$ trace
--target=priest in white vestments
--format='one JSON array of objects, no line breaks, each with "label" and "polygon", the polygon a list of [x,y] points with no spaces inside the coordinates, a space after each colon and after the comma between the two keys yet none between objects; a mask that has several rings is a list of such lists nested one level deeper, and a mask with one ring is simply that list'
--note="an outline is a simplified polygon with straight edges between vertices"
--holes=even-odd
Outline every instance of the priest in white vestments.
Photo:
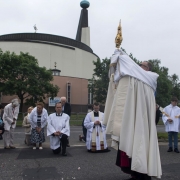
[{"label": "priest in white vestments", "polygon": [[172,138],[173,136],[174,142],[174,152],[179,153],[178,146],[178,133],[180,129],[180,108],[177,106],[178,100],[176,97],[172,97],[171,102],[171,104],[165,107],[163,111],[163,114],[162,119],[165,125],[165,131],[169,133],[168,134],[169,148],[167,152],[171,152],[173,151]]},{"label": "priest in white vestments", "polygon": [[[67,156],[66,149],[67,144],[67,140],[70,135],[69,119],[70,119],[69,115],[66,114],[62,112],[62,104],[59,102],[58,102],[55,107],[56,112],[49,115],[48,121],[47,132],[47,136],[51,137],[50,138],[50,146],[54,154],[59,154],[61,151],[62,150],[62,154],[63,156]],[[61,147],[62,145],[62,148]]]},{"label": "priest in white vestments", "polygon": [[[146,61],[141,64],[141,67],[137,64],[125,53],[119,49],[120,44],[122,40],[121,27],[118,27],[117,44],[117,48],[111,58],[111,71],[112,69],[110,76],[110,80],[105,108],[103,125],[106,125],[106,133],[111,134],[112,140],[112,146],[118,145],[117,165],[120,166],[123,171],[131,175],[133,179],[151,179],[151,175],[160,179],[162,174],[157,135],[155,123],[156,104],[154,95],[156,90],[158,74],[151,72],[150,69],[149,63]],[[132,172],[136,173],[131,174]]]},{"label": "priest in white vestments", "polygon": [[99,109],[99,103],[94,103],[93,107],[93,111],[88,113],[85,118],[84,123],[84,125],[87,130],[86,142],[87,150],[90,152],[106,152],[110,151],[107,146],[106,137],[105,131],[106,129],[105,125],[102,124],[104,116],[104,113],[100,112]]}]

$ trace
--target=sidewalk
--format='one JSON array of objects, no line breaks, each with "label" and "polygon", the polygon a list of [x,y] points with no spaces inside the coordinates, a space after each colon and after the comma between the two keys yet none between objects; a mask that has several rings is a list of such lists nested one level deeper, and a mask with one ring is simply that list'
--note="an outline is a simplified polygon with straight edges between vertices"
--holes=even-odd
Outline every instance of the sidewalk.
[{"label": "sidewalk", "polygon": [[[15,134],[15,142],[14,142],[16,147],[19,148],[27,148],[29,147],[24,144],[25,133],[24,135],[24,128],[20,127],[16,127],[14,134]],[[82,134],[82,127],[80,126],[71,126],[71,133],[70,140],[71,142],[72,140],[73,144],[72,146],[85,146],[85,143],[83,143],[79,141],[78,142],[78,138],[79,134]],[[167,145],[168,141],[166,140],[159,139],[159,144],[162,145]],[[164,127],[163,129],[162,125],[158,125],[160,126],[157,126],[157,131],[160,132],[164,132]],[[43,146],[44,146],[48,148],[49,148],[49,139],[50,138],[46,137],[46,141]],[[111,146],[111,140],[110,135],[107,135],[107,141],[109,146]],[[4,141],[0,141],[0,148],[3,148],[4,147],[3,142]],[[74,133],[78,135],[74,136]],[[76,142],[75,144],[73,143],[75,142]],[[46,129],[45,132],[46,134]]]}]

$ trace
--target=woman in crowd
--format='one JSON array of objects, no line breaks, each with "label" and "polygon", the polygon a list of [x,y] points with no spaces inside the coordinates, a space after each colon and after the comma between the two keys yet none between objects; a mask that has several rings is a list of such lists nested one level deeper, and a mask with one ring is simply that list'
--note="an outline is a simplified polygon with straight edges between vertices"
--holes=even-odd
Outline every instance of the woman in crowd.
[{"label": "woman in crowd", "polygon": [[29,119],[32,128],[31,133],[31,139],[30,137],[31,142],[33,145],[33,149],[36,149],[36,143],[40,144],[39,145],[39,149],[42,150],[42,143],[45,142],[44,128],[47,124],[48,115],[47,111],[44,107],[44,104],[42,102],[38,102],[35,107],[30,114]]}]

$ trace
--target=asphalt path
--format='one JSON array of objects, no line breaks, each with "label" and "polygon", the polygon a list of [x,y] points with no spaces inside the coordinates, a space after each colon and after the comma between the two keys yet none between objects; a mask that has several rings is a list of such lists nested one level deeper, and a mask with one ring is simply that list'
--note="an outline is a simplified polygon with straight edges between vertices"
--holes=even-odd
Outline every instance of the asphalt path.
[{"label": "asphalt path", "polygon": [[[4,150],[3,141],[0,141],[0,179],[4,180],[8,180],[12,179],[17,180],[30,180],[34,179],[45,180],[64,180],[68,179],[87,180],[123,180],[129,178],[129,175],[124,174],[115,164],[116,156],[117,151],[111,148],[110,147],[111,151],[107,153],[96,153],[98,154],[88,153],[86,150],[85,143],[79,141],[78,135],[83,133],[81,127],[72,126],[71,129],[70,143],[71,147],[67,148],[67,157],[60,155],[54,155],[49,147],[49,138],[46,138],[46,142],[43,144],[44,150],[32,150],[32,146],[26,146],[24,143],[24,129],[20,127],[17,127],[14,134],[15,136],[15,143],[16,149]],[[166,152],[168,147],[167,143],[159,143],[163,173],[162,180],[180,180],[180,154],[174,153],[175,152],[169,153]],[[164,126],[158,126],[157,130],[164,133]],[[109,148],[111,142],[109,134],[107,137]]]}]

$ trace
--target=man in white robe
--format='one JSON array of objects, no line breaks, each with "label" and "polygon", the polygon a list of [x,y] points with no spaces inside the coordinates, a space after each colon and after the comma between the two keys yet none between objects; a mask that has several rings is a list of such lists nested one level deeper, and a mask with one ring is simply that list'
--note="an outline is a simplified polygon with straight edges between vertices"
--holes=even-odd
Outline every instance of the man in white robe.
[{"label": "man in white robe", "polygon": [[162,174],[161,166],[158,143],[157,134],[155,123],[155,106],[156,106],[154,94],[156,90],[158,74],[148,71],[150,67],[148,67],[147,62],[143,62],[143,65],[139,66],[126,54],[120,49],[116,49],[111,59],[111,67],[115,70],[111,77],[109,85],[105,109],[103,125],[107,125],[107,133],[111,134],[112,140],[112,146],[118,145],[118,149],[124,153],[129,158],[131,158],[131,163],[125,163],[128,167],[130,164],[130,169],[131,171],[139,173],[140,176],[148,175],[147,179],[153,176],[160,178]]},{"label": "man in white robe", "polygon": [[16,126],[16,122],[18,117],[19,111],[19,103],[18,99],[13,99],[11,103],[5,106],[4,111],[3,117],[4,125],[5,132],[4,133],[4,148],[7,149],[12,148],[10,149],[15,149],[14,142],[14,130]]},{"label": "man in white robe", "polygon": [[172,103],[164,108],[163,113],[162,119],[165,125],[165,131],[169,133],[168,134],[169,148],[167,152],[171,152],[173,151],[172,138],[173,136],[174,140],[174,152],[179,153],[178,146],[178,133],[180,129],[180,109],[177,105],[178,99],[176,97],[172,97],[171,102]]},{"label": "man in white robe", "polygon": [[106,130],[106,127],[101,123],[103,123],[104,113],[100,112],[99,109],[100,108],[98,103],[94,103],[93,107],[93,111],[88,113],[85,118],[84,123],[84,125],[87,130],[86,142],[87,150],[90,152],[107,152],[109,151],[107,146],[105,130]]},{"label": "man in white robe", "polygon": [[59,154],[61,151],[61,145],[62,147],[62,154],[63,156],[67,156],[66,149],[67,143],[67,139],[70,135],[69,119],[70,119],[69,115],[66,114],[62,112],[62,105],[60,102],[56,104],[55,108],[56,112],[49,115],[48,121],[47,132],[47,136],[51,137],[50,138],[50,146],[54,154]]}]

